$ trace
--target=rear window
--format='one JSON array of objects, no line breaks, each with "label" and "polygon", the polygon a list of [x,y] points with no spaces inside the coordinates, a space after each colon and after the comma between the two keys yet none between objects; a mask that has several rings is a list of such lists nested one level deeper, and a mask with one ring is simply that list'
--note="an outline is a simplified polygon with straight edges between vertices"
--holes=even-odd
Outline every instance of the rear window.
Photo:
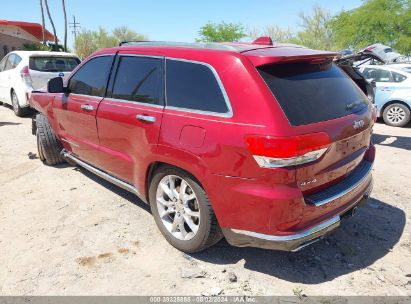
[{"label": "rear window", "polygon": [[297,63],[275,64],[258,67],[258,71],[270,89],[282,108],[290,123],[295,126],[309,124],[339,118],[361,110],[367,106],[368,102],[366,97],[360,89],[333,63],[313,64],[306,62],[301,62]]},{"label": "rear window", "polygon": [[57,72],[72,71],[80,62],[79,58],[73,57],[62,57],[52,56],[54,57],[46,56],[41,57],[37,56],[35,57],[30,57],[29,64],[29,69],[44,72]]}]

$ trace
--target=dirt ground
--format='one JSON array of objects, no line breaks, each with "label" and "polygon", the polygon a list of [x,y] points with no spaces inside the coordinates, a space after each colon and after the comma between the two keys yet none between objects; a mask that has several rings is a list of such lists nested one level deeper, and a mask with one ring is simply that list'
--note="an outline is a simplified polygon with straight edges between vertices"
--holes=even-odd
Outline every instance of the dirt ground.
[{"label": "dirt ground", "polygon": [[327,238],[297,253],[288,253],[248,248],[230,247],[224,240],[204,253],[186,255],[171,247],[160,234],[146,205],[130,194],[81,169],[68,166],[52,167],[44,166],[38,158],[28,157],[30,152],[37,153],[35,137],[31,135],[31,118],[16,118],[10,108],[0,106],[0,295],[209,295],[217,292],[226,295],[411,295],[411,167],[411,128],[392,128],[378,122],[374,129],[374,141],[377,146],[377,157],[374,169],[375,184],[371,202]]}]

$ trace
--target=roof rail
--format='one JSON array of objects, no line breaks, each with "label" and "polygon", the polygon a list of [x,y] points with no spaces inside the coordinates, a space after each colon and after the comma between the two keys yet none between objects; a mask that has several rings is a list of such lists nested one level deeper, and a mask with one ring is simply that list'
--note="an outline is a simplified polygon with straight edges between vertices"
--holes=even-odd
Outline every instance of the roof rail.
[{"label": "roof rail", "polygon": [[138,40],[134,40],[130,41],[121,41],[119,44],[119,46],[121,46],[125,44],[132,43],[146,42],[148,41]]},{"label": "roof rail", "polygon": [[227,44],[210,42],[212,43],[200,43],[196,42],[192,43],[188,42],[179,42],[159,41],[123,41],[119,43],[119,46],[154,46],[189,47],[194,48],[213,49],[222,50],[237,51],[237,50],[234,46]]}]

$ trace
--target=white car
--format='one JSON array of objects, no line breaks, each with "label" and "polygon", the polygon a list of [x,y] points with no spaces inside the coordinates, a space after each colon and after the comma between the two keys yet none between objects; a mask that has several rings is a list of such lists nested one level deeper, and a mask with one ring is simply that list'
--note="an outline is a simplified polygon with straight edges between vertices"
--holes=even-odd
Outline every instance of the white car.
[{"label": "white car", "polygon": [[376,87],[375,97],[374,100],[377,111],[377,117],[382,117],[385,123],[392,126],[402,127],[406,125],[410,122],[411,118],[411,73],[408,73],[388,65],[367,65],[359,67],[359,70],[368,81],[375,81]]},{"label": "white car", "polygon": [[399,63],[395,64],[390,64],[389,67],[391,67],[395,69],[398,69],[405,72],[410,73],[411,73],[411,63]]},{"label": "white car", "polygon": [[29,96],[31,91],[39,89],[45,86],[48,80],[58,76],[63,77],[70,72],[80,63],[80,59],[75,54],[60,52],[36,51],[14,51],[7,54],[0,62],[0,101],[12,105],[14,111],[17,116],[24,116],[28,110],[29,104]]}]

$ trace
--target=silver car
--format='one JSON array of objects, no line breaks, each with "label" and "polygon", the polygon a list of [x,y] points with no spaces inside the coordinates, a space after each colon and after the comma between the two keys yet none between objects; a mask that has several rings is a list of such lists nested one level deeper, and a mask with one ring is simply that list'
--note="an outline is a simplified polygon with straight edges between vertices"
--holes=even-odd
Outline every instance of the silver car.
[{"label": "silver car", "polygon": [[375,82],[376,86],[375,96],[374,100],[377,111],[377,117],[382,117],[385,123],[392,126],[401,127],[407,125],[410,121],[411,97],[411,74],[390,66],[382,65],[366,65],[359,67],[359,70],[368,81]]}]

